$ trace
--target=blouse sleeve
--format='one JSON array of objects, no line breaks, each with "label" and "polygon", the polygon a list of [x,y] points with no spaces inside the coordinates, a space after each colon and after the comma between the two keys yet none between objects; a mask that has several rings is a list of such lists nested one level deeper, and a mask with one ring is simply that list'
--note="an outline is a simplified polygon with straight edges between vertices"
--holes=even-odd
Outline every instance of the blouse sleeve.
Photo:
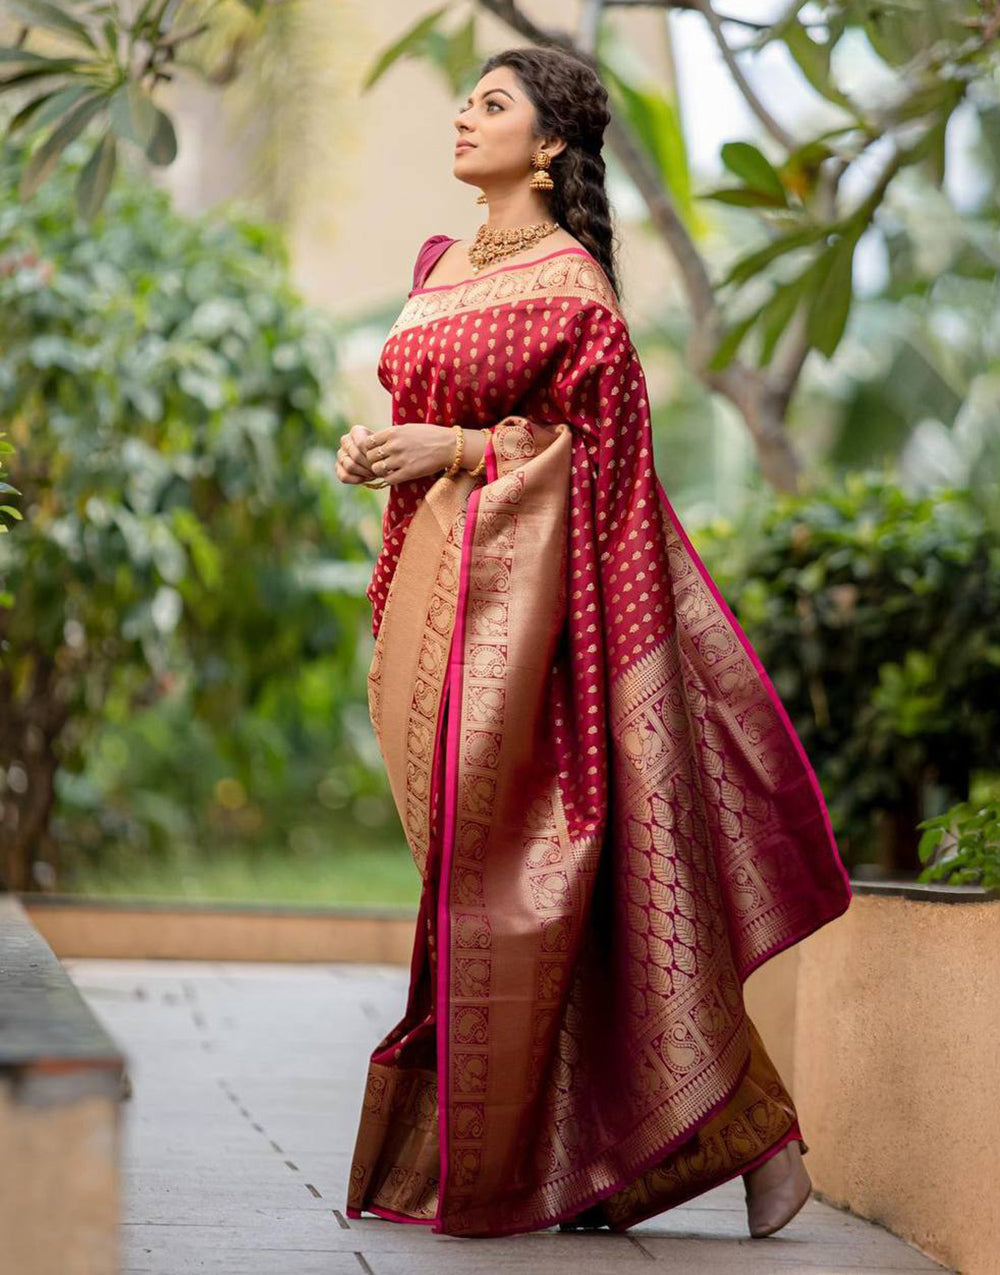
[{"label": "blouse sleeve", "polygon": [[445,245],[454,241],[451,236],[443,234],[435,234],[425,240],[418,251],[414,264],[412,288],[420,287],[433,262],[437,257],[443,253]]}]

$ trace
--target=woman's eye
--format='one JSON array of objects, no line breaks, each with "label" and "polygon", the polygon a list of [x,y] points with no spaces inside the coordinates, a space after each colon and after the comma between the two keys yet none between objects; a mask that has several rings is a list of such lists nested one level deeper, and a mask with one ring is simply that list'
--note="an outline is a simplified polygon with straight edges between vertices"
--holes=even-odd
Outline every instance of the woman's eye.
[{"label": "woman's eye", "polygon": [[[501,103],[494,99],[489,99],[486,104],[487,109],[492,106],[496,106],[500,110],[504,109]],[[471,108],[472,103],[466,103],[458,107],[458,113],[460,114],[465,112]]]}]

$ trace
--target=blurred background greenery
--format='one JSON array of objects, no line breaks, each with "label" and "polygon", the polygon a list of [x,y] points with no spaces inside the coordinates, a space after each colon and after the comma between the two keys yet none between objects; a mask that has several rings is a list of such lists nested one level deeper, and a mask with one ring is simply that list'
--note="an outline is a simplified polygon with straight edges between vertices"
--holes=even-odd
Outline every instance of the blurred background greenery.
[{"label": "blurred background greenery", "polygon": [[3,279],[3,410],[17,442],[16,486],[28,496],[26,519],[4,541],[4,575],[15,598],[5,617],[3,744],[24,769],[25,801],[4,845],[8,855],[32,861],[35,883],[145,892],[172,882],[197,891],[231,888],[247,858],[256,887],[302,898],[341,892],[345,866],[328,852],[331,840],[366,853],[366,872],[346,871],[358,891],[394,878],[369,851],[398,840],[366,712],[363,649],[371,630],[365,589],[380,531],[376,500],[337,481],[333,456],[346,423],[338,410],[336,338],[330,320],[293,295],[280,232],[248,221],[196,222],[172,213],[167,196],[134,178],[117,182],[105,212],[92,228],[71,217],[73,155],[29,205],[10,197],[20,158],[11,148],[5,157],[4,241],[24,254]]},{"label": "blurred background greenery", "polygon": [[[153,101],[185,49],[187,73],[238,73],[249,46],[279,52],[289,30],[267,4],[54,5],[9,2],[0,101],[8,125],[0,154],[0,401],[5,505],[0,510],[0,872],[6,888],[175,897],[315,902],[416,902],[419,888],[369,725],[364,683],[372,645],[366,587],[380,536],[380,496],[336,480],[334,452],[352,422],[341,352],[364,336],[380,341],[410,280],[381,308],[343,307],[335,317],[296,292],[282,221],[222,207],[202,216],[183,215],[148,175],[177,158],[173,122]],[[727,186],[695,180],[678,86],[656,84],[607,11],[591,34],[627,144],[609,154],[609,184],[634,233],[701,262],[630,325],[654,395],[656,462],[666,489],[775,683],[817,770],[846,865],[856,874],[942,872],[964,828],[977,849],[957,863],[953,879],[997,883],[1000,782],[1000,203],[1000,84],[994,31],[976,4],[894,4],[793,4],[772,20],[733,20],[754,52],[778,43],[816,97],[817,113],[792,137],[745,84],[762,136],[722,147]],[[401,60],[419,61],[455,89],[474,83],[485,47],[479,22],[499,9],[487,1],[421,14],[372,57],[364,85],[373,94]],[[540,36],[516,5],[493,48]],[[883,73],[840,86],[839,46]],[[709,5],[701,8],[724,54],[717,74],[732,77],[733,48]]]}]

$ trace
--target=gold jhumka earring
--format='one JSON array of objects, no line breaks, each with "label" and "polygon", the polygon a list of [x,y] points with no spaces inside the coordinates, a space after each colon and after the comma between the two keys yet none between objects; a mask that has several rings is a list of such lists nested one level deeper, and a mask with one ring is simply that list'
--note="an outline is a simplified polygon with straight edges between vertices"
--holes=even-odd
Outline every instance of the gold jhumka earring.
[{"label": "gold jhumka earring", "polygon": [[529,182],[529,188],[548,191],[554,189],[554,183],[547,171],[551,162],[551,156],[542,149],[533,153],[531,157],[532,168],[536,169]]},{"label": "gold jhumka earring", "polygon": [[[530,188],[538,190],[551,191],[554,187],[554,183],[548,171],[551,161],[551,156],[543,150],[532,152],[531,161],[532,168],[536,170],[528,183]],[[477,204],[484,204],[488,203],[485,193],[481,192],[476,201]]]}]

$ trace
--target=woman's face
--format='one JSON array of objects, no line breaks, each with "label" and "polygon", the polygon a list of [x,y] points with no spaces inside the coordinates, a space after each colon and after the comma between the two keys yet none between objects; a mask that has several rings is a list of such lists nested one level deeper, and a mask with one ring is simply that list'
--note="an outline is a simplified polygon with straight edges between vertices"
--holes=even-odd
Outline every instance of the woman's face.
[{"label": "woman's face", "polygon": [[[457,132],[454,169],[456,176],[473,184],[481,184],[481,179],[510,177],[520,180],[531,169],[530,158],[542,141],[535,133],[535,111],[519,83],[516,73],[510,67],[497,67],[484,75],[474,87],[467,101],[457,113],[454,120]],[[563,143],[557,142],[544,148],[553,156],[562,149]]]}]

